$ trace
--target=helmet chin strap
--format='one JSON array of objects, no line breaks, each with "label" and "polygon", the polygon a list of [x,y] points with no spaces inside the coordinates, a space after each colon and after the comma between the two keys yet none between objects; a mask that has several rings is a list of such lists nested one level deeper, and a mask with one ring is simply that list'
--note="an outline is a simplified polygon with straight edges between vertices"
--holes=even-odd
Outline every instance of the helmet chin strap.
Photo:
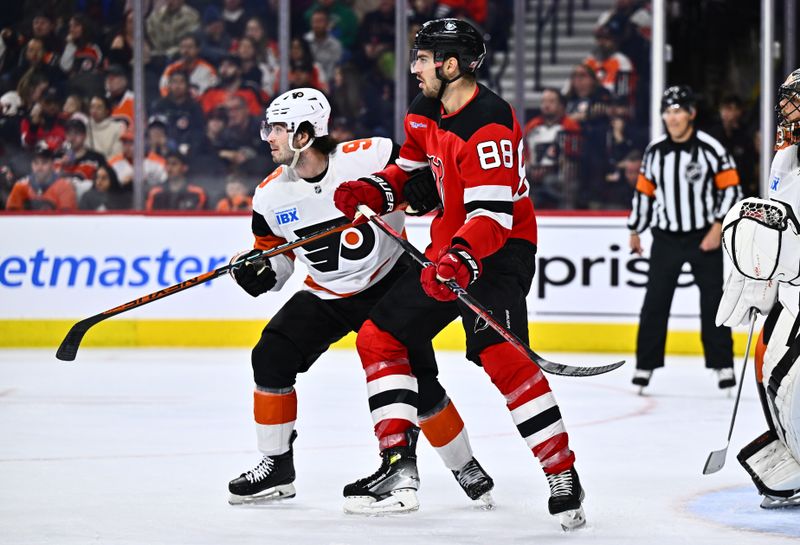
[{"label": "helmet chin strap", "polygon": [[463,74],[460,73],[455,77],[449,80],[444,77],[441,71],[441,66],[436,68],[436,77],[441,83],[440,89],[437,95],[437,100],[441,100],[448,84],[452,83],[456,81],[461,78]]},{"label": "helmet chin strap", "polygon": [[297,164],[299,160],[301,153],[310,147],[314,143],[315,139],[314,137],[310,137],[308,142],[305,145],[298,149],[293,146],[293,137],[288,140],[289,149],[294,152],[293,159],[289,167],[293,169]]}]

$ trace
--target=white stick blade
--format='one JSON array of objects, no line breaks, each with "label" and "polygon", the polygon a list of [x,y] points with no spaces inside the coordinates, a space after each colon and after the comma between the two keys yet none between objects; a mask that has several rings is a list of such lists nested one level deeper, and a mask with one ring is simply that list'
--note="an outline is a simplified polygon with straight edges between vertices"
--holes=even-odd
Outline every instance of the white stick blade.
[{"label": "white stick blade", "polygon": [[711,452],[709,455],[703,470],[704,475],[710,474],[720,471],[725,464],[726,456],[728,447],[723,448],[725,449]]}]

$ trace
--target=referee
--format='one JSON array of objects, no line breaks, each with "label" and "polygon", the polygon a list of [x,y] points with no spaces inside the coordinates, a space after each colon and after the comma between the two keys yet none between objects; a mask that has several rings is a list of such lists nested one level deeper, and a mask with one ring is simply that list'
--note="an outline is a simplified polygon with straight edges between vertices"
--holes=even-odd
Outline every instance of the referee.
[{"label": "referee", "polygon": [[671,304],[683,264],[688,261],[700,292],[701,332],[706,367],[717,370],[719,388],[734,387],[731,329],[727,327],[715,327],[715,315],[722,295],[723,263],[721,244],[721,223],[726,213],[742,196],[734,160],[718,141],[693,125],[696,113],[692,90],[686,86],[672,86],[664,92],[661,103],[662,119],[668,133],[651,142],[645,152],[633,199],[632,211],[628,222],[631,252],[642,256],[643,250],[639,234],[651,226],[653,240],[645,298],[641,311],[637,341],[637,363],[632,383],[643,388],[649,384],[654,369],[664,366],[666,334]]}]

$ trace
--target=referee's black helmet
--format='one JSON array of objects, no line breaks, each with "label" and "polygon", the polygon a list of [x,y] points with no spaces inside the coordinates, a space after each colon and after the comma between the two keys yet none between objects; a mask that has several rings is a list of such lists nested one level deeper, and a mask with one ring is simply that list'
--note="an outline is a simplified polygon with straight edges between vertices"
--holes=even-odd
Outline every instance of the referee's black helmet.
[{"label": "referee's black helmet", "polygon": [[664,91],[661,102],[661,111],[662,113],[669,108],[676,107],[682,108],[688,111],[695,108],[696,102],[693,91],[689,86],[683,85],[678,85],[676,86],[671,86]]}]

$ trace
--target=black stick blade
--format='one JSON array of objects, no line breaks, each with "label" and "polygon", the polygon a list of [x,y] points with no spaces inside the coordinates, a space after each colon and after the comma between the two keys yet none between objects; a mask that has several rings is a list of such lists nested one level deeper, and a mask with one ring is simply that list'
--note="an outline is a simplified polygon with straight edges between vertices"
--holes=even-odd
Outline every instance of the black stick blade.
[{"label": "black stick blade", "polygon": [[64,361],[74,361],[81,342],[85,334],[93,324],[84,320],[73,325],[61,343],[56,353],[57,359]]},{"label": "black stick blade", "polygon": [[551,374],[562,376],[572,376],[576,377],[583,376],[594,376],[610,372],[620,367],[625,364],[625,360],[620,361],[605,365],[577,366],[562,364],[547,360],[538,355],[533,361],[543,370]]}]

